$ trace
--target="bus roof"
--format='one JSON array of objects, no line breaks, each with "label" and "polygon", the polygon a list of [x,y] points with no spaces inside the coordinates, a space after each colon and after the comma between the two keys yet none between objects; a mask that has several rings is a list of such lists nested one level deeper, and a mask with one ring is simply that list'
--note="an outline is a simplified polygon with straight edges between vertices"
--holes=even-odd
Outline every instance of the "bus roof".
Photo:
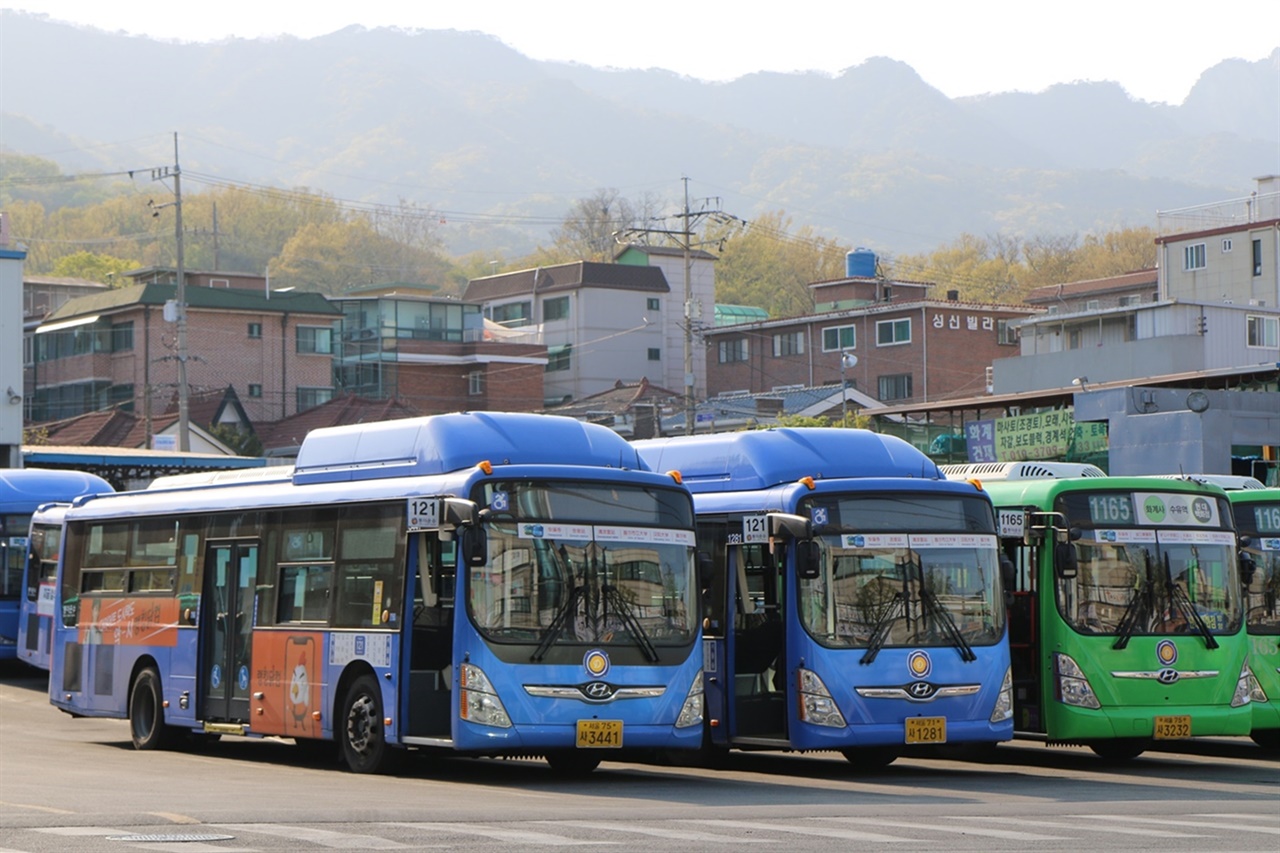
[{"label": "bus roof", "polygon": [[982,481],[997,480],[1014,480],[1079,477],[1106,477],[1107,473],[1095,465],[1084,463],[1028,461],[957,464],[944,464],[939,467],[949,479],[978,479]]},{"label": "bus roof", "polygon": [[912,445],[894,436],[858,429],[832,428],[784,428],[636,441],[632,444],[653,470],[678,470],[687,488],[694,492],[759,490],[809,477],[821,479],[884,477],[943,479],[937,465]]},{"label": "bus roof", "polygon": [[82,495],[115,491],[106,480],[95,475],[80,471],[56,469],[22,468],[23,469],[0,469],[0,512],[29,513],[41,504],[57,501],[69,501]]},{"label": "bus roof", "polygon": [[1258,490],[1267,488],[1262,482],[1255,478],[1250,476],[1196,473],[1184,475],[1178,474],[1156,475],[1163,478],[1172,479],[1189,479],[1218,486],[1227,491],[1250,490]]},{"label": "bus roof", "polygon": [[1059,493],[1073,491],[1101,491],[1108,490],[1161,492],[1224,493],[1219,486],[1188,479],[1170,479],[1155,475],[1108,475],[1101,477],[1034,478],[987,481],[979,477],[983,487],[997,507],[1007,507],[1019,505],[1031,505],[1047,508]]},{"label": "bus roof", "polygon": [[487,460],[493,464],[552,464],[649,470],[635,450],[621,436],[606,427],[566,417],[527,413],[466,412],[311,430],[302,443],[294,466],[293,483],[300,484],[440,474],[462,470]]}]

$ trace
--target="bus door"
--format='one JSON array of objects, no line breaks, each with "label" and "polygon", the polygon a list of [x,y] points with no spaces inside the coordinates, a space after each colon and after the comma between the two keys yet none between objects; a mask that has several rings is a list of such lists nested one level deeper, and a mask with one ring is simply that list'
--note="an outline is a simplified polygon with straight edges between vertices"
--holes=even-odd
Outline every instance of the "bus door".
[{"label": "bus door", "polygon": [[451,738],[451,698],[456,575],[456,539],[444,541],[436,530],[410,533],[409,542],[411,576],[417,579],[412,600],[411,637],[409,651],[408,734],[423,737]]},{"label": "bus door", "polygon": [[201,718],[206,721],[249,721],[251,635],[256,619],[256,588],[260,546],[257,540],[210,542],[206,555],[203,611],[200,618],[202,711]]},{"label": "bus door", "polygon": [[736,739],[786,740],[787,734],[784,616],[782,612],[780,564],[784,562],[782,556],[771,554],[767,543],[743,543],[729,546],[728,558],[730,597],[733,607],[733,627],[728,655],[733,675],[731,730]]},{"label": "bus door", "polygon": [[1041,691],[1044,681],[1040,655],[1042,646],[1038,588],[1038,565],[1043,549],[1036,545],[1026,545],[1026,531],[1034,513],[1028,508],[997,508],[996,514],[1000,537],[999,543],[1002,553],[1014,564],[1014,583],[1007,591],[1006,600],[1009,604],[1008,626],[1014,698],[1014,729],[1021,732],[1044,732],[1043,703],[1046,699]]}]

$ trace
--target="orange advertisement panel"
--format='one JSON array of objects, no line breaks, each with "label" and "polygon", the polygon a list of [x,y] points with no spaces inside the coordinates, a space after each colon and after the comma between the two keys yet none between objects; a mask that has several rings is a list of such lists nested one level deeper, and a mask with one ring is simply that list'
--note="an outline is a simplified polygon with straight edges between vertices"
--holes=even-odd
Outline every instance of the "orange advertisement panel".
[{"label": "orange advertisement panel", "polygon": [[179,607],[177,599],[169,597],[99,598],[101,597],[81,598],[78,625],[78,642],[87,645],[142,645],[172,647],[176,645]]},{"label": "orange advertisement panel", "polygon": [[318,738],[322,736],[323,711],[322,707],[323,681],[322,654],[324,635],[318,632],[255,631],[253,635],[252,659],[254,663],[250,681],[252,701],[251,728],[257,733],[303,738]]}]

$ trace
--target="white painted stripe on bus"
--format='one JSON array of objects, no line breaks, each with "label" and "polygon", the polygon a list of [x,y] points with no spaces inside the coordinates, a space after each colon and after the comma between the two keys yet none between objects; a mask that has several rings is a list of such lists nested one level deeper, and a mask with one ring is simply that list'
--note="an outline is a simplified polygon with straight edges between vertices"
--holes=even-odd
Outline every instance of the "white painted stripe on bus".
[{"label": "white painted stripe on bus", "polygon": [[[1066,829],[1078,832],[1083,828],[1088,831],[1089,827],[1083,827],[1079,824],[1075,824],[1044,820],[1033,820],[1007,817],[977,816],[947,816],[953,820],[970,820],[1013,825],[1023,825],[1040,828]],[[1107,833],[1132,835],[1148,837],[1187,838],[1203,838],[1216,836],[1177,832],[1163,830],[1126,827],[1106,827],[1103,831]]]},{"label": "white painted stripe on bus", "polygon": [[600,845],[619,843],[602,841],[595,839],[578,839],[556,834],[504,828],[492,825],[479,825],[455,823],[421,823],[399,822],[386,825],[401,826],[426,831],[478,836],[514,843],[551,846],[558,845]]},{"label": "white painted stripe on bus", "polygon": [[824,817],[820,820],[832,822],[864,824],[887,827],[894,827],[918,830],[944,832],[986,836],[1011,840],[1032,841],[1066,840],[1065,836],[1056,836],[1010,830],[986,829],[981,827],[951,826],[915,821],[891,821],[878,818],[848,817]]},{"label": "white painted stripe on bus", "polygon": [[919,839],[900,836],[893,836],[878,833],[838,829],[814,825],[800,826],[793,822],[761,823],[735,820],[713,819],[691,819],[685,822],[724,827],[728,829],[753,829],[753,830],[860,841],[919,843]]},{"label": "white painted stripe on bus", "polygon": [[208,825],[214,828],[230,831],[249,832],[295,839],[312,843],[322,846],[341,849],[386,850],[404,849],[409,846],[392,840],[364,834],[347,833],[311,827],[277,824],[230,824],[220,823]]},{"label": "white painted stripe on bus", "polygon": [[555,821],[555,825],[571,826],[579,828],[603,830],[613,832],[626,832],[678,840],[713,843],[774,843],[768,839],[739,837],[701,832],[694,830],[683,830],[627,824],[573,820]]},{"label": "white painted stripe on bus", "polygon": [[1254,832],[1272,835],[1280,835],[1280,827],[1256,827],[1233,823],[1217,821],[1192,821],[1174,818],[1148,818],[1129,816],[1092,815],[1087,818],[1115,821],[1123,820],[1144,823],[1155,823],[1164,826],[1181,826]]}]

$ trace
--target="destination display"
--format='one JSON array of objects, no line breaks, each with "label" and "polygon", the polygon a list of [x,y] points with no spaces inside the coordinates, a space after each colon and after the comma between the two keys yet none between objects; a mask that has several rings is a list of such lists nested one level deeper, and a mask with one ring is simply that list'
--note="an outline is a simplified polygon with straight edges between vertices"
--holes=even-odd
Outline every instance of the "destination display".
[{"label": "destination display", "polygon": [[1201,495],[1174,493],[1134,492],[1089,494],[1087,502],[1090,523],[1101,526],[1175,526],[1216,528],[1222,526],[1216,501]]}]

